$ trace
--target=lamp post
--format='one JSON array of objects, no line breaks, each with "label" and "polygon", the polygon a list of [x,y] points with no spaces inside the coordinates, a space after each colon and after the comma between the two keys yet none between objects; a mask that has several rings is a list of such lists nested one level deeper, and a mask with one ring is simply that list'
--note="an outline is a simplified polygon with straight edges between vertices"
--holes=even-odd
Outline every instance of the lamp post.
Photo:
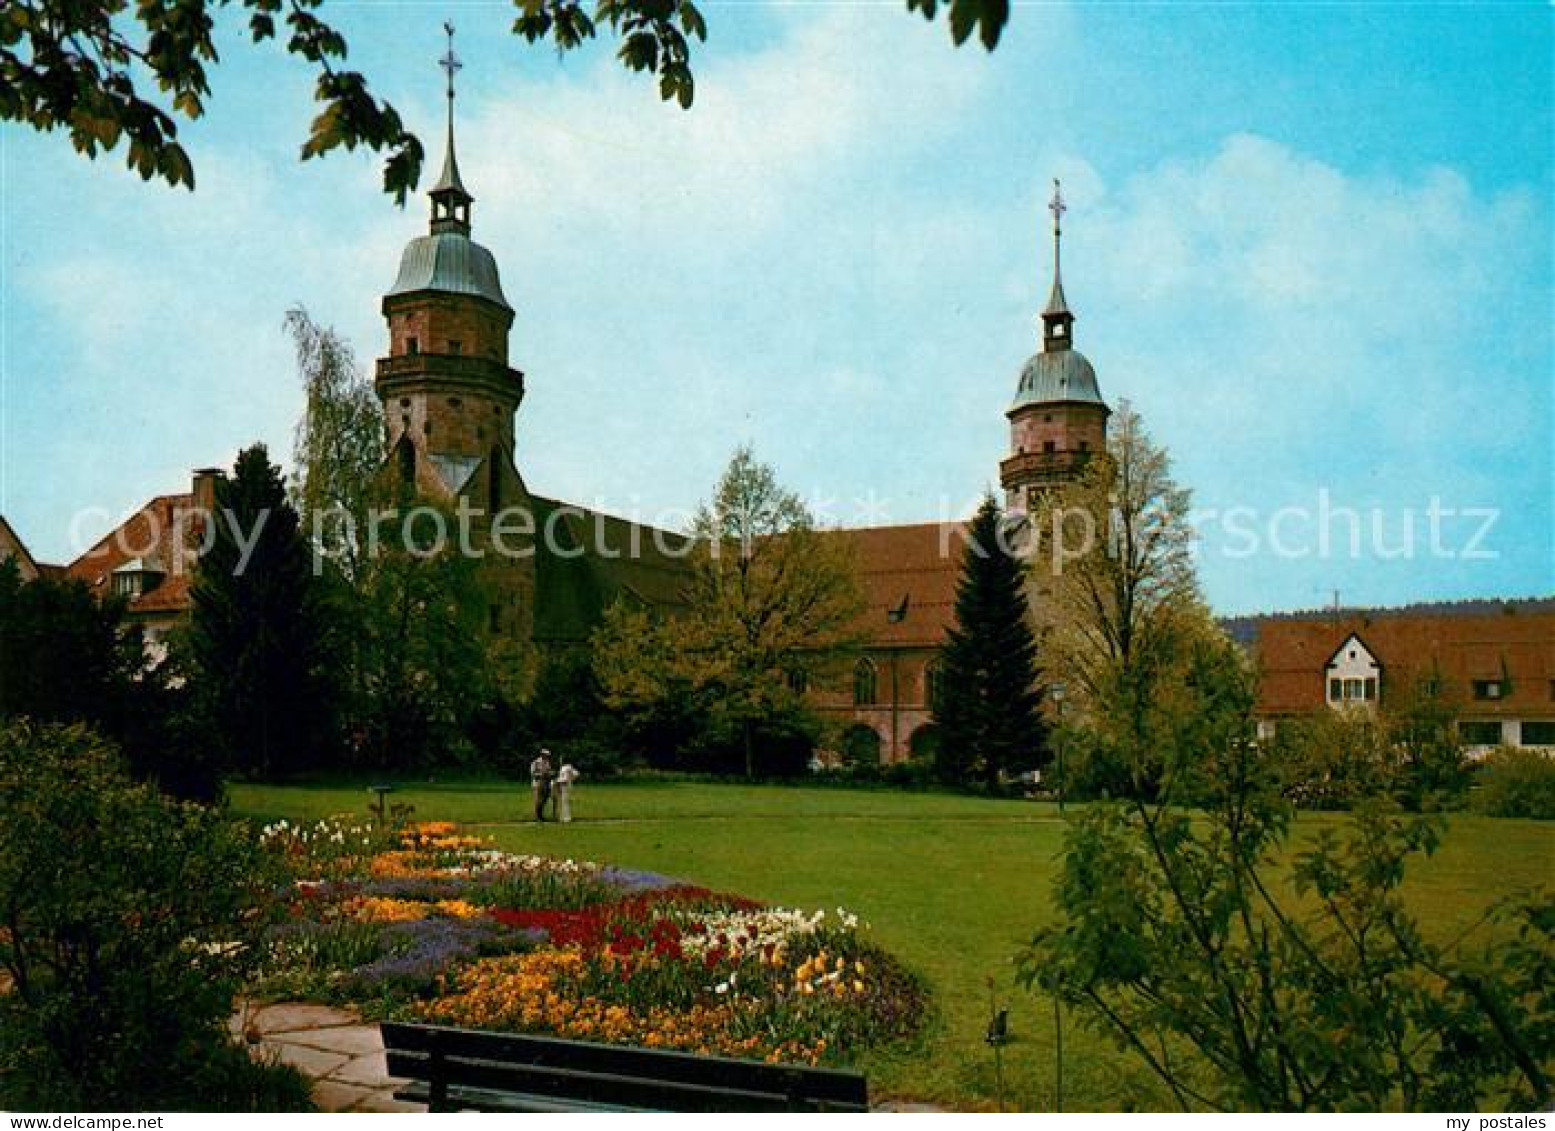
[{"label": "lamp post", "polygon": [[[895,762],[898,758],[899,748],[898,721],[899,702],[898,689],[898,655],[899,649],[894,642],[888,642],[891,672],[891,747],[888,760]],[[910,595],[905,593],[899,605],[887,611],[888,624],[899,624],[906,620],[910,603]]]},{"label": "lamp post", "polygon": [[1062,716],[1066,688],[1064,683],[1058,682],[1050,686],[1049,692],[1055,706],[1057,721],[1055,730],[1056,740],[1056,764],[1058,779],[1058,804],[1060,817],[1064,815],[1065,796],[1067,783],[1064,772]]}]

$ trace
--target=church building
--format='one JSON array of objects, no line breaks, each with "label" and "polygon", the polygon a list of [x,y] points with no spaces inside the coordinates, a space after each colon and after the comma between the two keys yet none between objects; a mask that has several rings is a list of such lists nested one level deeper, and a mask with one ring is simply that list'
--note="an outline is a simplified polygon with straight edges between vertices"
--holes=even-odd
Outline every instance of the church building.
[{"label": "church building", "polygon": [[[474,239],[473,198],[461,175],[455,149],[453,74],[459,64],[450,51],[443,64],[449,72],[447,136],[441,174],[431,189],[429,230],[409,241],[382,302],[389,352],[376,363],[375,384],[386,422],[384,473],[412,494],[455,511],[462,503],[476,515],[474,535],[484,550],[501,543],[521,553],[485,553],[482,559],[487,631],[550,646],[583,643],[611,603],[625,599],[668,610],[681,603],[691,539],[633,523],[530,492],[515,456],[515,420],[525,395],[525,374],[511,362],[510,336],[516,319],[493,254]],[[853,544],[867,600],[866,647],[845,687],[809,689],[814,705],[843,725],[847,752],[862,759],[895,762],[932,753],[937,652],[954,618],[954,597],[964,551],[962,525],[931,523],[835,531]],[[1054,182],[1052,291],[1042,315],[1040,348],[1021,369],[1010,409],[1011,450],[998,469],[1009,512],[1024,515],[1040,493],[1072,478],[1105,443],[1109,409],[1101,397],[1093,366],[1073,345],[1074,320],[1060,275],[1062,199]],[[161,658],[165,633],[187,616],[200,515],[211,511],[219,470],[194,471],[189,492],[154,498],[65,569],[96,592],[128,597],[130,618],[144,629],[152,658]],[[493,528],[493,515],[527,515],[519,532]]]}]

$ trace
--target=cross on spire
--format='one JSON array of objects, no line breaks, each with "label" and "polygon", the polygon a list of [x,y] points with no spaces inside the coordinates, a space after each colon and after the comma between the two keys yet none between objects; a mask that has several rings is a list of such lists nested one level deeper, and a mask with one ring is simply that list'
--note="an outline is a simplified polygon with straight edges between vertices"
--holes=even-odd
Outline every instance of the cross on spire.
[{"label": "cross on spire", "polygon": [[453,49],[454,25],[446,21],[443,26],[448,42],[446,53],[438,61],[438,65],[445,70],[447,77],[447,138],[444,167],[441,176],[430,192],[433,201],[432,228],[434,233],[449,231],[469,234],[469,206],[473,199],[462,184],[456,159],[454,141],[454,77],[463,65]]},{"label": "cross on spire", "polygon": [[1044,331],[1044,349],[1050,351],[1068,349],[1070,345],[1074,316],[1068,309],[1061,278],[1061,256],[1062,214],[1068,210],[1062,195],[1060,182],[1056,177],[1053,182],[1053,194],[1048,206],[1053,216],[1053,285],[1047,305],[1042,315]]},{"label": "cross on spire", "polygon": [[1056,286],[1061,278],[1060,267],[1061,223],[1062,214],[1068,210],[1062,196],[1060,182],[1056,177],[1053,181],[1053,194],[1048,206],[1053,215],[1054,261],[1054,277]]},{"label": "cross on spire", "polygon": [[455,27],[451,22],[445,22],[443,26],[448,39],[447,53],[439,59],[439,65],[447,72],[447,97],[451,105],[455,96],[454,81],[457,72],[462,69],[463,64],[454,51],[453,42]]}]

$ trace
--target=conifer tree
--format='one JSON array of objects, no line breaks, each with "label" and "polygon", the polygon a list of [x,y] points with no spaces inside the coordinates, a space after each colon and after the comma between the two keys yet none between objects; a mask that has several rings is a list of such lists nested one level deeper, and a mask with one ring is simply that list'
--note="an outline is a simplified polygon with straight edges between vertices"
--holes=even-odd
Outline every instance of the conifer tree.
[{"label": "conifer tree", "polygon": [[204,716],[228,766],[260,777],[283,774],[314,765],[333,737],[328,639],[329,617],[307,545],[300,535],[298,514],[288,501],[281,471],[269,462],[266,448],[260,443],[240,453],[231,477],[217,482],[210,548],[202,555],[193,587],[190,641],[196,683]]},{"label": "conifer tree", "polygon": [[956,598],[955,621],[941,650],[942,683],[934,713],[941,735],[936,767],[943,780],[960,783],[977,780],[996,786],[1001,771],[1034,764],[1045,749],[1045,731],[1039,708],[1037,648],[1024,589],[1024,567],[1012,554],[1002,532],[1004,518],[996,501],[988,495],[972,520]]}]

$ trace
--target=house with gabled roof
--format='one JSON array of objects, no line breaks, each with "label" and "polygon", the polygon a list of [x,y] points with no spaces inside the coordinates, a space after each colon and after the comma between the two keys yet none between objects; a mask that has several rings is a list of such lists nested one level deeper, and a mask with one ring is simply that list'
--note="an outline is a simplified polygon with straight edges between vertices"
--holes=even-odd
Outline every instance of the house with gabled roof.
[{"label": "house with gabled roof", "polygon": [[1258,714],[1263,732],[1271,735],[1284,719],[1327,709],[1384,709],[1423,692],[1440,696],[1458,712],[1460,737],[1466,747],[1478,751],[1501,745],[1549,748],[1555,754],[1555,600],[1538,599],[1383,609],[1351,609],[1251,618],[1245,633],[1259,670]]}]

